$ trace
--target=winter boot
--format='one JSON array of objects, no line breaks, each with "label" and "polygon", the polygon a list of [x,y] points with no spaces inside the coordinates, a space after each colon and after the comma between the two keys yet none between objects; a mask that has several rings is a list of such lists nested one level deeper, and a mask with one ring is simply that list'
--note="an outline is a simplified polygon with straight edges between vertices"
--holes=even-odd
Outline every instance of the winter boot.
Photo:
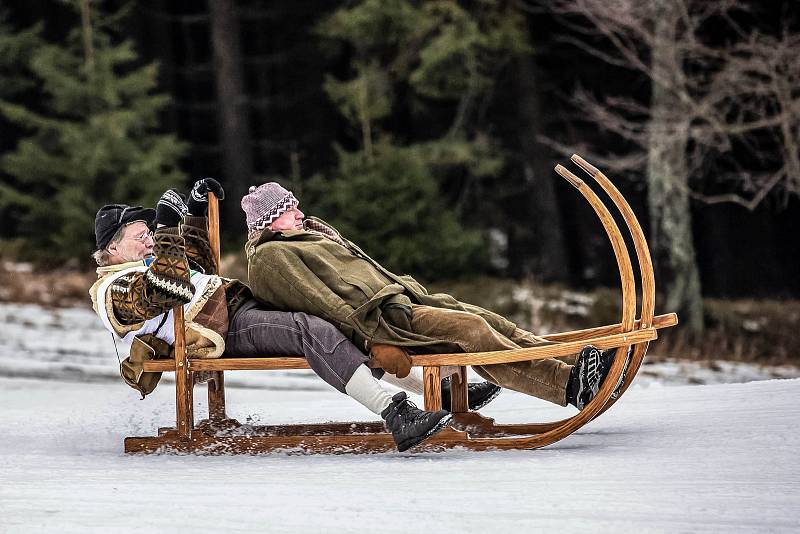
[{"label": "winter boot", "polygon": [[388,429],[391,433],[399,451],[402,452],[420,443],[429,437],[434,435],[444,429],[452,419],[452,415],[444,410],[433,412],[424,411],[419,409],[407,399],[406,393],[401,391],[392,397],[392,402],[381,414]]},{"label": "winter boot", "polygon": [[[502,390],[499,386],[487,381],[479,383],[468,383],[468,410],[478,410],[486,405],[499,395]],[[451,377],[448,376],[441,381],[442,404],[443,410],[451,411]]]},{"label": "winter boot", "polygon": [[567,402],[581,410],[595,397],[603,381],[609,372],[614,356],[614,351],[606,351],[602,354],[594,346],[586,346],[581,352],[571,372],[567,387]]}]

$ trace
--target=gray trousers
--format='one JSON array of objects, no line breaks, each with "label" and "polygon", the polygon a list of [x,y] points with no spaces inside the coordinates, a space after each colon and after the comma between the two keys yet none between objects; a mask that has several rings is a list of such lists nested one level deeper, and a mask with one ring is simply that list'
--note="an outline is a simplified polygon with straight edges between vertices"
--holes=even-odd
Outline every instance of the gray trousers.
[{"label": "gray trousers", "polygon": [[[345,393],[345,386],[359,366],[367,362],[369,357],[363,353],[334,326],[323,319],[305,313],[285,312],[266,310],[254,299],[242,305],[231,318],[223,357],[257,357],[304,356],[313,370],[324,380],[340,392]],[[382,370],[373,370],[373,374],[383,375]]]}]

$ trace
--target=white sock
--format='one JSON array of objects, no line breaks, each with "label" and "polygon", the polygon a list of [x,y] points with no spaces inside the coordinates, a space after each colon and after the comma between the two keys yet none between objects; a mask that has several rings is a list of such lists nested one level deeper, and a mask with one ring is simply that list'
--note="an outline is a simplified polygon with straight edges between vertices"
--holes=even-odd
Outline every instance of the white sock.
[{"label": "white sock", "polygon": [[424,387],[422,369],[419,367],[412,367],[410,374],[401,379],[396,376],[386,372],[381,379],[404,390],[423,396],[424,391]]},{"label": "white sock", "polygon": [[373,377],[370,369],[365,365],[360,365],[345,386],[345,391],[349,396],[357,401],[377,415],[381,415],[382,411],[390,405],[392,401],[392,396],[381,387],[377,380]]}]

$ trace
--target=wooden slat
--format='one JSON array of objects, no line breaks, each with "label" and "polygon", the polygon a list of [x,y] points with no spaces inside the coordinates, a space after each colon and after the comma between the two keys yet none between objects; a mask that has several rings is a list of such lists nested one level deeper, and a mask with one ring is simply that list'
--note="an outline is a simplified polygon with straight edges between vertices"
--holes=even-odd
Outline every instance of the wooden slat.
[{"label": "wooden slat", "polygon": [[[268,357],[242,358],[230,357],[215,359],[194,359],[189,361],[190,369],[194,371],[246,370],[276,370],[311,369],[305,358],[298,357],[291,358],[283,357]],[[145,362],[144,367],[145,371],[158,372],[167,372],[174,371],[174,365],[173,360],[154,360]]]},{"label": "wooden slat", "polygon": [[441,394],[441,379],[440,368],[437,366],[427,366],[423,368],[424,394],[424,406],[426,411],[437,411],[442,409]]},{"label": "wooden slat", "polygon": [[176,374],[176,421],[178,434],[183,440],[191,437],[193,422],[193,378],[186,355],[186,346],[183,326],[184,318],[183,306],[179,305],[173,309],[175,328],[175,340],[174,347],[175,359],[171,361],[172,369]]},{"label": "wooden slat", "polygon": [[[560,333],[547,334],[541,337],[550,341],[562,342],[567,341],[575,341],[592,337],[614,334],[621,332],[621,323],[616,324]],[[678,323],[678,319],[676,313],[669,313],[654,317],[652,327],[658,329],[676,326]],[[634,330],[641,328],[641,323],[638,319],[635,323]]]},{"label": "wooden slat", "polygon": [[[337,454],[338,453],[368,453],[396,451],[396,446],[390,433],[372,434],[265,436],[212,436],[197,432],[192,436],[191,440],[183,440],[173,431],[156,437],[130,437],[125,439],[125,453],[186,452],[214,455],[225,454],[246,454],[263,453],[279,450],[286,450],[292,452]],[[439,452],[465,443],[468,448],[471,443],[466,434],[452,429],[445,429],[408,452]],[[491,445],[491,440],[477,440],[482,442],[474,445],[484,449]]]},{"label": "wooden slat", "polygon": [[[434,354],[415,355],[412,359],[414,366],[435,366],[452,365],[456,366],[475,365],[484,365],[560,357],[577,353],[587,344],[591,344],[602,350],[614,347],[650,341],[657,338],[656,329],[650,328],[627,333],[621,333],[552,345],[542,346],[506,351],[472,353]],[[189,361],[189,368],[193,371],[246,370],[278,370],[309,369],[310,367],[304,358],[265,357],[261,358],[238,358],[232,357],[215,359],[194,359]],[[173,372],[176,366],[172,360],[153,360],[144,363],[145,371],[156,372]]]},{"label": "wooden slat", "polygon": [[512,350],[488,352],[445,354],[425,354],[412,356],[413,366],[454,365],[489,365],[499,363],[509,363],[539,359],[545,359],[571,355],[577,353],[585,346],[589,344],[603,350],[615,347],[648,341],[658,338],[655,328],[650,328],[627,333],[622,333],[551,345],[541,346]]},{"label": "wooden slat", "polygon": [[468,402],[468,391],[467,370],[466,366],[459,366],[459,371],[451,376],[451,404],[450,409],[451,413],[464,413],[469,411]]},{"label": "wooden slat", "polygon": [[[215,272],[221,276],[221,254],[219,220],[219,201],[213,192],[208,192],[208,225],[209,245],[211,249],[215,267]],[[208,404],[209,418],[213,420],[222,420],[226,418],[226,405],[224,381],[224,373],[222,370],[213,372],[213,378],[208,384]]]},{"label": "wooden slat", "polygon": [[[244,370],[277,370],[310,369],[306,360],[301,357],[286,357],[268,356],[253,358],[238,358],[234,356],[225,358],[204,360],[200,359],[190,360],[190,370],[197,371]],[[152,360],[144,363],[144,370],[148,372],[174,372],[174,360]],[[672,313],[654,317],[653,328],[657,329],[674,326],[677,322],[677,314]],[[584,334],[595,332],[603,332],[603,337],[614,334],[614,330],[618,330],[619,325],[609,325],[611,326],[600,327],[578,331],[578,340],[585,342],[588,338]],[[427,359],[437,359],[437,365],[447,365],[449,364],[444,362],[438,363],[438,357],[470,358],[471,354],[451,354],[447,355],[424,355]],[[559,338],[566,340],[572,332],[560,334],[553,334],[545,337],[549,340],[555,340]],[[423,355],[417,355],[413,357],[415,365],[424,365],[420,359]],[[449,365],[473,365],[470,363],[456,362]]]},{"label": "wooden slat", "polygon": [[220,247],[219,216],[219,207],[218,200],[213,192],[208,192],[208,217],[209,245],[212,251],[213,258],[217,274],[220,274],[220,256],[221,252]]}]

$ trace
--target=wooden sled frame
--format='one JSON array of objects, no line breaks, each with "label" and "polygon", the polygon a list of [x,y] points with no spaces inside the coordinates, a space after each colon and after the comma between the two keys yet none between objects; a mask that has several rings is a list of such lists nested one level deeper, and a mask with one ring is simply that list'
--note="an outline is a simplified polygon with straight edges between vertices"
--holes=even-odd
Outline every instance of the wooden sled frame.
[{"label": "wooden sled frame", "polygon": [[[581,193],[597,214],[610,240],[620,273],[622,294],[621,322],[616,324],[543,336],[555,344],[506,351],[413,356],[413,365],[423,367],[425,409],[441,409],[441,377],[452,375],[451,406],[454,417],[451,426],[410,451],[439,451],[457,447],[474,450],[534,449],[552,444],[568,436],[611,407],[629,387],[641,365],[650,341],[657,339],[657,329],[677,325],[677,315],[672,313],[654,317],[655,287],[652,262],[642,228],[626,200],[605,175],[578,155],[570,159],[590,176],[609,197],[626,223],[638,261],[640,282],[637,286],[628,248],[618,226],[606,206],[584,181],[561,165],[554,169]],[[243,425],[225,415],[224,370],[277,370],[310,368],[304,358],[271,357],[251,358],[187,359],[183,322],[183,307],[174,308],[176,340],[174,360],[146,361],[145,371],[175,372],[176,428],[161,428],[157,436],[125,438],[125,453],[190,452],[209,454],[242,453],[261,453],[277,450],[297,451],[306,453],[379,452],[396,450],[395,444],[381,421],[258,426]],[[576,353],[589,343],[604,350],[613,348],[617,350],[609,375],[593,400],[576,415],[559,421],[527,424],[499,424],[475,412],[467,411],[466,366],[503,363],[568,356]],[[193,393],[196,373],[205,372],[208,383],[208,418],[194,426]],[[209,231],[212,250],[219,266],[219,244],[218,203],[211,193],[209,203]],[[637,288],[640,292],[641,310],[637,321]],[[613,391],[622,378],[620,394],[614,398]],[[628,347],[633,347],[628,361]]]}]

